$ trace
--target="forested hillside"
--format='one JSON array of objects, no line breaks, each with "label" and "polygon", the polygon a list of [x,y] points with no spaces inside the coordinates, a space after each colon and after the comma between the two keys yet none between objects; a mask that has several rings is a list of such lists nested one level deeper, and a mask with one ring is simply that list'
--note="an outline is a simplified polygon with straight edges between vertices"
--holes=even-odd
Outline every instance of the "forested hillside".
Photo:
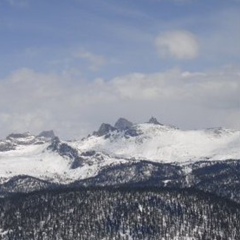
[{"label": "forested hillside", "polygon": [[173,189],[164,189],[154,188],[150,189],[142,188],[102,188],[86,189],[66,189],[51,191],[34,192],[27,194],[19,194],[0,200],[0,239],[7,240],[15,239],[20,240],[37,239],[41,240],[46,239],[66,240],[77,239],[83,240],[132,239],[136,240],[143,239],[163,240],[182,239],[240,239],[240,205],[224,199],[192,189],[185,189],[181,190]]}]

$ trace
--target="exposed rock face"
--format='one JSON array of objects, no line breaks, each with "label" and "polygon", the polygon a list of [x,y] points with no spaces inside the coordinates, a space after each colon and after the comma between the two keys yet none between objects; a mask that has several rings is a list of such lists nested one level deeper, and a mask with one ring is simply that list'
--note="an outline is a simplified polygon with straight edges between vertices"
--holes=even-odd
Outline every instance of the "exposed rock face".
[{"label": "exposed rock face", "polygon": [[117,129],[109,124],[103,123],[102,123],[98,131],[94,133],[94,134],[98,136],[102,136],[106,135],[111,132],[116,130]]},{"label": "exposed rock face", "polygon": [[78,155],[78,151],[70,146],[66,143],[62,143],[59,139],[58,137],[54,137],[52,140],[51,146],[50,144],[47,149],[58,153],[63,157],[66,157],[72,159],[73,161],[70,167],[71,169],[75,169],[83,165],[83,159]]},{"label": "exposed rock face", "polygon": [[3,151],[7,151],[14,150],[15,149],[15,145],[10,142],[6,141],[0,141],[0,151],[5,152]]},{"label": "exposed rock face", "polygon": [[127,129],[125,133],[125,137],[135,137],[141,135],[142,133],[135,128],[131,128]]},{"label": "exposed rock face", "polygon": [[158,125],[162,125],[162,124],[158,122],[158,121],[155,117],[151,117],[147,123],[155,124]]},{"label": "exposed rock face", "polygon": [[59,147],[60,141],[58,137],[54,137],[52,140],[51,145],[48,146],[48,150],[57,151]]},{"label": "exposed rock face", "polygon": [[77,150],[68,145],[69,144],[63,143],[61,142],[58,137],[54,137],[56,138],[53,138],[51,145],[48,146],[48,150],[50,150],[58,152],[61,156],[68,157],[72,159],[74,159],[78,158],[78,154]]},{"label": "exposed rock face", "polygon": [[92,134],[99,137],[103,136],[106,138],[108,138],[109,137],[111,132],[119,132],[124,131],[126,137],[137,136],[138,134],[135,128],[134,127],[133,123],[129,121],[128,120],[123,118],[119,118],[115,124],[114,127],[109,124],[105,123],[102,123],[99,129]]},{"label": "exposed rock face", "polygon": [[123,118],[119,118],[115,124],[114,127],[121,131],[123,131],[129,129],[133,126],[133,123],[129,121],[128,120]]},{"label": "exposed rock face", "polygon": [[47,139],[52,139],[56,136],[55,135],[53,130],[48,130],[50,131],[44,131],[39,134],[38,137],[49,138]]},{"label": "exposed rock face", "polygon": [[80,157],[76,157],[73,161],[70,167],[70,169],[75,169],[80,167],[83,166],[84,159]]}]

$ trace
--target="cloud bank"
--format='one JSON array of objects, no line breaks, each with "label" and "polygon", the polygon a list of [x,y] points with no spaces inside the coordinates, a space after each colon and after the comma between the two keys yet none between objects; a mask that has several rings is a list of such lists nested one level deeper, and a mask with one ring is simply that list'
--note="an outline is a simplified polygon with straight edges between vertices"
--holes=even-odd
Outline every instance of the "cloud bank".
[{"label": "cloud bank", "polygon": [[118,117],[122,116],[136,122],[146,121],[150,116],[154,115],[164,123],[174,124],[183,128],[193,128],[219,126],[223,126],[235,128],[240,128],[240,101],[239,97],[240,87],[240,73],[235,69],[204,73],[183,72],[179,69],[173,69],[168,71],[152,74],[145,74],[137,73],[114,78],[109,81],[102,79],[97,79],[91,82],[80,79],[73,79],[69,77],[50,74],[44,74],[28,69],[21,69],[9,75],[6,79],[0,80],[0,106],[1,110],[0,117],[1,138],[12,132],[19,132],[30,131],[34,133],[53,128],[62,138],[79,138],[98,128],[100,122],[114,122]]}]

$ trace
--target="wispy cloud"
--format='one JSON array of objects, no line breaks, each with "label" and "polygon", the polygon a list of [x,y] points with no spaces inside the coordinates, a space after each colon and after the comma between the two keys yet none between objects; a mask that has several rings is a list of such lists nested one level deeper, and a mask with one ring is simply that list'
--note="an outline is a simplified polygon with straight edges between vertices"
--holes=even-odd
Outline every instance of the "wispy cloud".
[{"label": "wispy cloud", "polygon": [[81,59],[86,60],[89,64],[89,69],[93,71],[97,71],[103,67],[107,63],[106,59],[102,56],[94,54],[88,51],[77,51],[79,52],[75,52],[73,56],[78,59]]},{"label": "wispy cloud", "polygon": [[24,7],[28,6],[29,2],[29,0],[4,0],[6,1],[11,5],[9,6],[16,7]]},{"label": "wispy cloud", "polygon": [[155,42],[160,57],[167,58],[169,57],[181,60],[189,59],[193,59],[197,57],[199,53],[199,45],[196,37],[191,33],[187,31],[171,31],[159,35],[156,39]]}]

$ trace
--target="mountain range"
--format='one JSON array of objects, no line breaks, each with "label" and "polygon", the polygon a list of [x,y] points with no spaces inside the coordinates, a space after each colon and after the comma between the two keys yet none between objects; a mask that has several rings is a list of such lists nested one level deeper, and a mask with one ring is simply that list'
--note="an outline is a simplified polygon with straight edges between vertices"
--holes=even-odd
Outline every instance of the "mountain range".
[{"label": "mountain range", "polygon": [[239,202],[240,190],[240,131],[222,128],[212,128],[200,130],[181,130],[173,126],[161,124],[156,118],[152,117],[148,122],[139,124],[135,124],[123,118],[118,119],[114,125],[102,123],[99,129],[81,140],[67,141],[60,140],[52,131],[45,131],[36,136],[29,133],[11,134],[4,140],[0,141],[0,192],[2,196],[16,192],[29,192],[37,190],[64,187],[95,186],[153,186],[187,188],[192,187],[220,195]]},{"label": "mountain range", "polygon": [[44,131],[37,135],[33,135],[29,133],[12,133],[0,142],[0,239],[7,240],[17,239],[22,240],[76,239],[87,240],[91,239],[108,240],[143,240],[148,239],[157,240],[161,239],[170,240],[206,239],[233,240],[240,239],[239,225],[240,211],[240,131],[222,128],[212,128],[200,130],[181,130],[173,126],[162,124],[153,116],[149,121],[139,124],[135,124],[121,117],[114,125],[105,123],[101,124],[98,130],[80,140],[65,141],[56,136],[52,130]]}]

